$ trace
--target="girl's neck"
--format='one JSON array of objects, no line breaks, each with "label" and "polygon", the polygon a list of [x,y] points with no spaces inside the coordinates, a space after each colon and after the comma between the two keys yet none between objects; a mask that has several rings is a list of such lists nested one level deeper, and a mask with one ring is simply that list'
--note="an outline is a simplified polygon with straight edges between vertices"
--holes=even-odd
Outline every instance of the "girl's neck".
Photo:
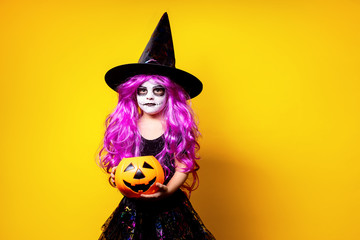
[{"label": "girl's neck", "polygon": [[140,133],[145,139],[152,140],[162,136],[166,128],[166,125],[163,118],[162,114],[152,115],[151,115],[144,113],[140,118],[138,121],[138,129]]}]

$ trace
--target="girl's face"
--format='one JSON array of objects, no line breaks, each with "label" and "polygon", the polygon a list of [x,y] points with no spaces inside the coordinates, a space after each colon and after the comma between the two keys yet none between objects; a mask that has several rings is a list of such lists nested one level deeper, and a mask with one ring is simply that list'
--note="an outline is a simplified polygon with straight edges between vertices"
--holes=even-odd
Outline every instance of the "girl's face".
[{"label": "girl's face", "polygon": [[164,108],[166,103],[166,98],[167,94],[165,89],[162,85],[157,83],[152,79],[150,79],[138,87],[137,92],[137,101],[138,105],[143,111],[144,112],[151,115],[154,115],[161,112]]}]

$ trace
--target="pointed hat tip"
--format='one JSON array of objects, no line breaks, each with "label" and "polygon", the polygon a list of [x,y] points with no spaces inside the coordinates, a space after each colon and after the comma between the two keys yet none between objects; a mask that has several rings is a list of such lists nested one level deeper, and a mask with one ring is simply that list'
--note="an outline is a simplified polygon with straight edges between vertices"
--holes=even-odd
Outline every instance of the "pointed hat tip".
[{"label": "pointed hat tip", "polygon": [[167,12],[166,12],[162,15],[161,19],[169,19],[168,16]]}]

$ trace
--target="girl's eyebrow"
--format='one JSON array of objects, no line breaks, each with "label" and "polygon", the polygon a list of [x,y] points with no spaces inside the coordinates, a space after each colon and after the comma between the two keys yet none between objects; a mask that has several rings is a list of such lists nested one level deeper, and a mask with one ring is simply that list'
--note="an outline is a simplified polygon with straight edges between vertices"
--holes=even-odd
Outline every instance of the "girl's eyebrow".
[{"label": "girl's eyebrow", "polygon": [[158,85],[154,86],[154,88],[163,88],[165,87],[161,85]]}]

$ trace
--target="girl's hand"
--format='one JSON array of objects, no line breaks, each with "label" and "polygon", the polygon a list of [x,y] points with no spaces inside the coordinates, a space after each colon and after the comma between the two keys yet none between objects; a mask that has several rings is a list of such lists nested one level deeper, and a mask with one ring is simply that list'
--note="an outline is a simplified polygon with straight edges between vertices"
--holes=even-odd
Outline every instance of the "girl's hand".
[{"label": "girl's hand", "polygon": [[156,185],[159,189],[157,193],[147,195],[143,194],[139,196],[144,199],[154,200],[161,199],[170,195],[169,191],[167,186],[160,183],[156,183]]},{"label": "girl's hand", "polygon": [[115,178],[115,174],[117,167],[118,166],[112,168],[109,180],[110,184],[114,187],[116,187]]},{"label": "girl's hand", "polygon": [[168,196],[174,193],[177,189],[181,187],[181,186],[186,180],[188,176],[188,173],[181,172],[176,170],[173,176],[170,180],[167,185],[159,184],[161,183],[156,183],[156,186],[159,188],[158,192],[154,193],[155,194],[146,195],[142,194],[141,197],[143,199],[149,199],[156,200],[167,197]]}]

